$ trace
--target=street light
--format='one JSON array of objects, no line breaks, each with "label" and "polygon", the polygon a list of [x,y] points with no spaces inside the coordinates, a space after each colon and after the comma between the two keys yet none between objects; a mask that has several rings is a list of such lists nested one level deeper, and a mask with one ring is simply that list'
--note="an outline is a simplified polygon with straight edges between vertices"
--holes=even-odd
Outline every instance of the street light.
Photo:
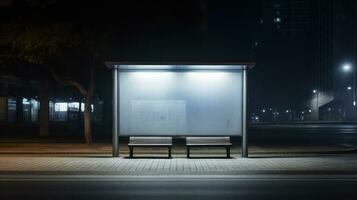
[{"label": "street light", "polygon": [[346,63],[342,66],[342,70],[345,72],[351,72],[352,74],[352,80],[353,78],[352,83],[353,81],[352,86],[348,86],[347,89],[348,90],[352,90],[353,88],[353,106],[356,106],[356,90],[355,86],[356,88],[355,73],[354,68],[351,64],[347,63]]},{"label": "street light", "polygon": [[349,72],[352,71],[352,66],[349,64],[344,64],[342,67],[342,68],[345,72]]},{"label": "street light", "polygon": [[319,117],[319,101],[318,103],[319,99],[319,93],[317,89],[313,89],[312,93],[313,91],[313,94],[317,95],[316,96],[316,111],[317,115],[316,113],[317,119],[316,117],[317,121]]}]

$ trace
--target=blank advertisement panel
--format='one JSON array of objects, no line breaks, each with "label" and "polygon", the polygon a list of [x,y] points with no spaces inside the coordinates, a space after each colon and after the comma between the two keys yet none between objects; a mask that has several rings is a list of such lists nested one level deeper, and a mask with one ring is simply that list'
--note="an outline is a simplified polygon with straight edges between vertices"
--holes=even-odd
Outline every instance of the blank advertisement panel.
[{"label": "blank advertisement panel", "polygon": [[171,136],[206,136],[218,135],[236,136],[241,135],[242,125],[242,70],[227,71],[219,70],[135,70],[123,70],[119,72],[120,112],[120,135],[125,136],[135,136],[133,135],[152,136],[164,135]]}]

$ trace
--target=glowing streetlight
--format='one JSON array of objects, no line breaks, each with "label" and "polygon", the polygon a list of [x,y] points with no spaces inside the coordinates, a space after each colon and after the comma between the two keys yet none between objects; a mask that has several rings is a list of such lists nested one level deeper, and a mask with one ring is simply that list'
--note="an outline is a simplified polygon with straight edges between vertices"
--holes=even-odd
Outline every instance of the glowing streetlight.
[{"label": "glowing streetlight", "polygon": [[348,86],[347,89],[348,90],[352,90],[353,88],[353,105],[355,108],[356,104],[356,88],[355,90],[356,84],[355,73],[354,68],[351,64],[347,63],[342,66],[342,70],[345,72],[351,72],[352,74],[352,86]]},{"label": "glowing streetlight", "polygon": [[343,71],[348,72],[352,71],[352,67],[351,64],[344,64],[342,67]]},{"label": "glowing streetlight", "polygon": [[317,89],[313,89],[312,93],[315,95],[316,95],[316,112],[317,118],[316,118],[318,121],[319,117],[319,91]]}]

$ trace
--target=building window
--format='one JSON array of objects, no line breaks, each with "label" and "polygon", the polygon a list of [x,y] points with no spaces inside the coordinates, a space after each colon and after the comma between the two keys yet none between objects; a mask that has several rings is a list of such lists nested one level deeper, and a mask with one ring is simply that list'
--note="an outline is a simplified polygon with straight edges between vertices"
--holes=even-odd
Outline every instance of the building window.
[{"label": "building window", "polygon": [[49,106],[49,111],[50,109],[49,116],[50,120],[53,121],[67,121],[68,113],[68,103],[64,102],[59,102],[53,103],[55,102],[50,101]]},{"label": "building window", "polygon": [[72,102],[68,103],[68,110],[72,112],[79,112],[79,108],[80,106],[79,102]]},{"label": "building window", "polygon": [[[85,106],[85,104],[83,103],[81,103],[81,112],[84,112]],[[94,110],[94,106],[95,105],[91,104],[91,112],[95,111]]]},{"label": "building window", "polygon": [[8,110],[8,121],[11,122],[15,122],[16,120],[17,115],[16,111],[17,113],[16,104],[16,98],[12,97],[9,97],[7,102]]},{"label": "building window", "polygon": [[30,102],[31,106],[31,122],[33,123],[37,123],[38,121],[39,104],[39,102],[37,100],[33,99],[32,98]]},{"label": "building window", "polygon": [[31,120],[31,106],[30,102],[27,98],[23,98],[22,100],[23,108],[23,118],[24,122],[30,122]]},{"label": "building window", "polygon": [[67,112],[68,110],[68,103],[58,102],[60,103],[55,103],[54,107],[54,111],[57,112]]}]

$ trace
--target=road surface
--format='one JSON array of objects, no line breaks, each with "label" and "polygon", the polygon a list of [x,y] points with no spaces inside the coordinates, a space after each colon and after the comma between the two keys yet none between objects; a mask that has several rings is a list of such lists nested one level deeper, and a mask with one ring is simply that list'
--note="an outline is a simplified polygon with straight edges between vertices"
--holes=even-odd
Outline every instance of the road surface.
[{"label": "road surface", "polygon": [[250,141],[254,142],[263,143],[271,142],[278,143],[293,143],[297,142],[318,144],[319,143],[344,143],[353,145],[357,144],[357,124],[271,124],[273,125],[265,124],[259,125],[253,125],[249,127],[249,137]]},{"label": "road surface", "polygon": [[332,175],[324,176],[307,176],[302,175],[298,176],[276,175],[247,175],[245,176],[203,176],[171,177],[134,177],[112,176],[108,177],[90,176],[69,176],[65,177],[61,176],[38,177],[34,176],[2,176],[0,179],[0,199],[87,199],[117,199],[149,200],[152,199],[182,199],[186,200],[195,199],[219,199],[223,200],[230,199],[241,199],[245,200],[266,199],[285,199],[289,200],[298,199],[302,200],[311,199],[341,199],[346,200],[351,199],[357,199],[357,176],[336,176]]}]

